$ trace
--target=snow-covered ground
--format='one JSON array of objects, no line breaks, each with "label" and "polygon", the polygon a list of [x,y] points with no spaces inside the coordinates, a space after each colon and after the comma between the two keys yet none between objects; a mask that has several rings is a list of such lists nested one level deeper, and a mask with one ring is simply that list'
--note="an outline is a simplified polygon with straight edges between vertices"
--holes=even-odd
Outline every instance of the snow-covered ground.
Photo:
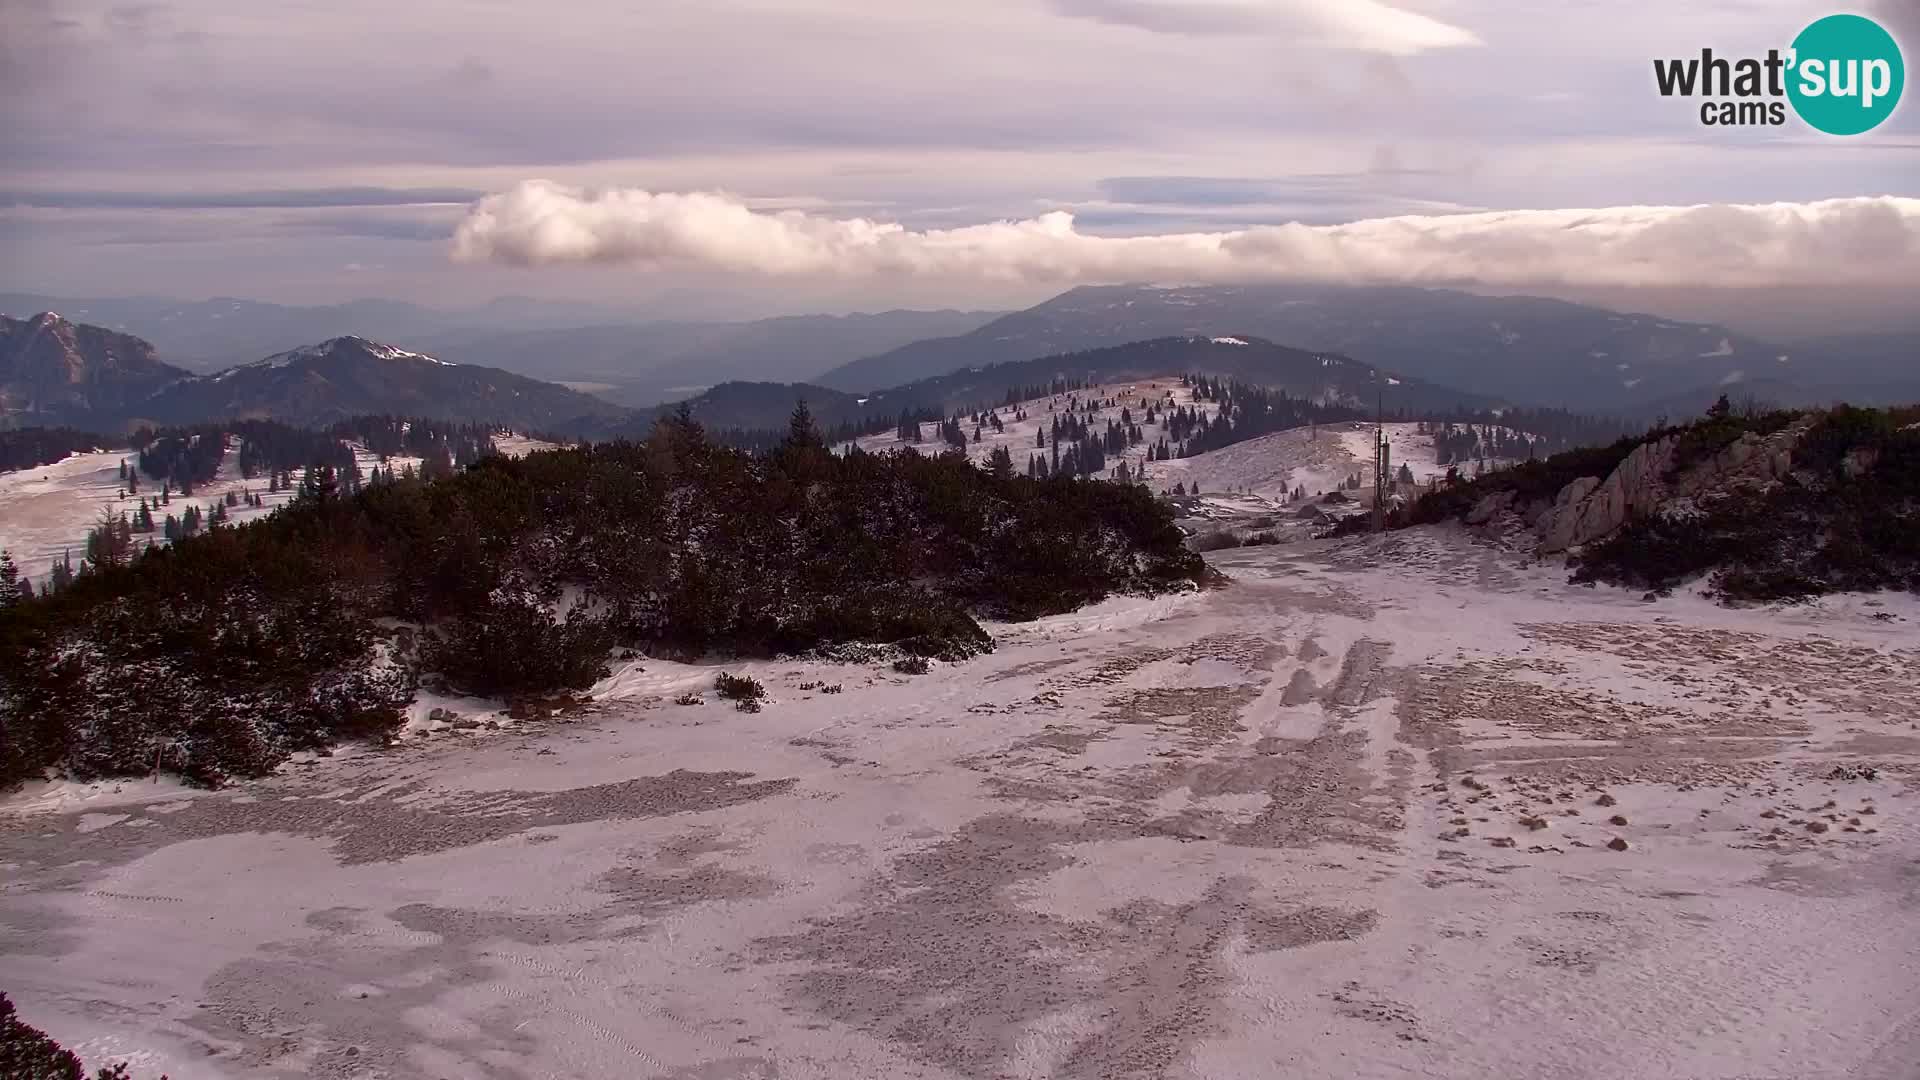
[{"label": "snow-covered ground", "polygon": [[[1148,482],[1157,490],[1169,490],[1175,482],[1209,493],[1241,493],[1265,502],[1267,510],[1282,506],[1295,488],[1304,488],[1308,497],[1339,490],[1352,475],[1359,473],[1363,488],[1351,494],[1365,502],[1371,500],[1376,425],[1366,422],[1343,422],[1281,431],[1190,457],[1149,463]],[[1446,473],[1448,466],[1438,463],[1433,437],[1419,432],[1417,423],[1390,423],[1383,426],[1391,449],[1390,469],[1396,474],[1404,463],[1423,486]],[[1488,469],[1513,463],[1505,460],[1489,459]]]},{"label": "snow-covered ground", "polygon": [[[70,552],[76,567],[84,555],[86,533],[100,523],[104,512],[133,514],[142,499],[158,496],[160,482],[143,474],[139,493],[123,497],[119,466],[124,459],[131,468],[138,454],[130,449],[74,454],[62,461],[30,469],[0,473],[0,549],[11,552],[20,571],[40,585],[63,555]],[[157,527],[152,534],[135,534],[135,545],[166,543],[158,525],[168,512],[178,517],[192,504],[208,512],[230,492],[260,494],[265,505],[257,509],[241,504],[227,508],[228,519],[236,524],[266,515],[293,498],[294,491],[270,492],[267,477],[244,478],[239,471],[237,440],[232,439],[214,479],[187,497],[175,495],[166,507],[153,509]],[[494,440],[499,451],[512,457],[553,447],[557,444],[505,432]],[[354,457],[364,476],[382,461],[378,456],[356,445]],[[395,456],[385,462],[397,471],[420,467],[422,458]]]},{"label": "snow-covered ground", "polygon": [[502,454],[509,457],[520,457],[530,453],[558,449],[560,444],[533,438],[525,435],[513,432],[500,432],[493,437],[495,448]]},{"label": "snow-covered ground", "polygon": [[117,498],[124,485],[119,478],[119,462],[131,459],[128,450],[73,454],[58,462],[30,469],[0,473],[0,549],[10,552],[21,572],[38,581],[48,573],[50,564],[61,559],[63,551],[73,550],[76,563],[83,553],[85,532],[108,511],[117,512],[137,507],[137,499]]},{"label": "snow-covered ground", "polygon": [[1443,531],[1415,530],[1343,545],[1317,541],[1214,553],[1230,584],[1195,595],[1110,602],[1035,623],[998,627],[995,653],[912,679],[875,666],[786,661],[731,665],[769,687],[761,713],[735,712],[710,691],[713,666],[623,662],[585,716],[503,730],[457,729],[390,749],[304,759],[273,779],[214,794],[130,783],[29,793],[0,813],[0,965],[23,1016],[94,1059],[132,1056],[137,1072],[183,1080],[236,1077],[1106,1078],[1441,1077],[1908,1080],[1920,1055],[1920,790],[1920,601],[1856,596],[1781,610],[1742,610],[1584,587]]},{"label": "snow-covered ground", "polygon": [[[69,552],[76,567],[84,556],[86,533],[100,523],[104,513],[132,515],[142,498],[153,499],[159,495],[160,481],[142,474],[139,492],[126,497],[118,466],[123,459],[132,467],[137,455],[130,449],[71,455],[58,463],[0,474],[0,549],[11,551],[22,572],[38,583],[46,579],[52,565]],[[152,509],[157,524],[153,534],[135,534],[135,546],[166,543],[158,524],[168,513],[178,517],[191,505],[208,512],[230,492],[251,492],[262,496],[265,506],[254,509],[242,504],[227,508],[228,520],[239,523],[270,513],[292,497],[293,491],[270,493],[266,477],[247,479],[239,473],[237,446],[232,444],[213,481],[196,488],[192,497],[175,494],[168,505]],[[362,468],[371,468],[372,456],[362,454]]]}]

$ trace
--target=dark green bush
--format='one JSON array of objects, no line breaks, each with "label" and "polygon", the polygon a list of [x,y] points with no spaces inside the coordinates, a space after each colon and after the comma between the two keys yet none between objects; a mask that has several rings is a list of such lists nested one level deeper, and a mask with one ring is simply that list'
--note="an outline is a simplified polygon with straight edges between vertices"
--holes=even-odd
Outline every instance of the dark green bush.
[{"label": "dark green bush", "polygon": [[716,692],[724,699],[740,703],[756,703],[765,697],[765,688],[761,683],[751,677],[739,676],[723,672],[716,678]]},{"label": "dark green bush", "polygon": [[1229,530],[1222,529],[1200,534],[1191,539],[1190,546],[1195,552],[1200,553],[1232,549],[1241,546],[1241,540]]},{"label": "dark green bush", "polygon": [[606,624],[575,609],[561,620],[543,605],[526,597],[497,600],[482,612],[450,618],[435,626],[424,638],[422,667],[440,673],[451,686],[464,692],[488,697],[509,697],[588,688],[608,673],[607,657],[615,641]]}]

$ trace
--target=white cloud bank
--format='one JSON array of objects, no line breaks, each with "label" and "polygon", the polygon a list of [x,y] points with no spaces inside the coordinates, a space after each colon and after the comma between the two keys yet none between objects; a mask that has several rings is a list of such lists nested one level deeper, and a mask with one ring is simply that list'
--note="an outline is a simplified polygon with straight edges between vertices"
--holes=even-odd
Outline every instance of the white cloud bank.
[{"label": "white cloud bank", "polygon": [[1375,0],[1052,0],[1052,7],[1058,14],[1160,33],[1234,35],[1266,33],[1287,38],[1294,45],[1311,48],[1341,48],[1408,56],[1431,50],[1482,44],[1479,38],[1469,30]]},{"label": "white cloud bank", "polygon": [[650,269],[715,271],[767,276],[914,277],[1047,283],[1158,280],[1217,282],[1276,280],[1502,286],[1881,286],[1920,279],[1920,199],[1883,196],[1791,203],[1507,211],[1382,218],[1328,226],[1290,224],[1225,231],[1110,238],[1078,232],[1068,212],[952,229],[921,230],[860,218],[838,219],[799,211],[759,212],[734,196],[714,193],[655,193],[637,189],[588,190],[533,179],[474,203],[454,233],[454,258],[528,266],[563,263],[630,264]]}]

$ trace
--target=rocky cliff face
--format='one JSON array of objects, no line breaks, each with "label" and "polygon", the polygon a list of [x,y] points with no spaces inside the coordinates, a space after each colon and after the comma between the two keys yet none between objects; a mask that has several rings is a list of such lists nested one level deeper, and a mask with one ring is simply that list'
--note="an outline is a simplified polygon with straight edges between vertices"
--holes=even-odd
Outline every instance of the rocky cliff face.
[{"label": "rocky cliff face", "polygon": [[1652,513],[1689,514],[1694,501],[1737,486],[1773,484],[1792,470],[1792,451],[1814,422],[1811,414],[1768,436],[1745,433],[1713,455],[1687,466],[1674,476],[1675,454],[1681,438],[1675,434],[1640,445],[1606,476],[1584,476],[1562,487],[1552,499],[1520,503],[1512,491],[1495,493],[1480,500],[1465,517],[1466,524],[1508,532],[1516,517],[1534,536],[1539,553],[1560,553],[1607,538],[1631,519]]}]

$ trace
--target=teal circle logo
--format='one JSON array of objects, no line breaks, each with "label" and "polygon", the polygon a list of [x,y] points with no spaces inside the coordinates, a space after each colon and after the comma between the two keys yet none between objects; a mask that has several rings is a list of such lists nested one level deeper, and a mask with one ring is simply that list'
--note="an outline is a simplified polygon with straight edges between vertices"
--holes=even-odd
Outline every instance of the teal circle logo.
[{"label": "teal circle logo", "polygon": [[1892,36],[1875,21],[1855,14],[1837,14],[1819,19],[1802,30],[1792,43],[1788,96],[1797,114],[1813,128],[1831,135],[1856,135],[1872,130],[1892,114],[1904,87],[1904,63],[1898,46]]}]

